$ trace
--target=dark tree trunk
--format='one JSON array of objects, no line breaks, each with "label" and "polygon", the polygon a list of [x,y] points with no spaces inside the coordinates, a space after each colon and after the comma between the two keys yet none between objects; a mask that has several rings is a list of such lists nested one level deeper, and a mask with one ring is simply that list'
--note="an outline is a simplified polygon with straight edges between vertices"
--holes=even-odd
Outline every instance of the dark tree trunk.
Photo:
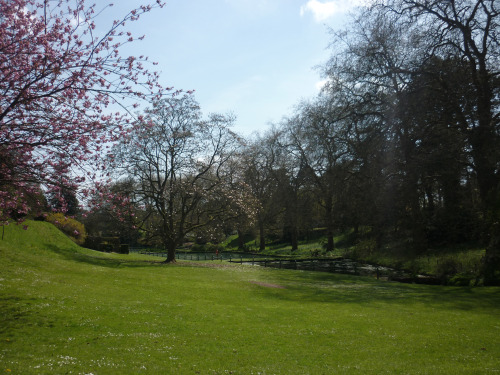
[{"label": "dark tree trunk", "polygon": [[175,263],[176,261],[176,243],[173,241],[168,241],[166,248],[167,248],[167,259],[166,257],[165,263]]},{"label": "dark tree trunk", "polygon": [[480,195],[483,205],[483,209],[486,213],[491,207],[490,205],[495,197],[495,192],[497,188],[498,178],[495,173],[495,166],[497,162],[494,151],[498,145],[498,142],[495,142],[496,136],[493,129],[480,126],[474,130],[471,139],[471,144],[473,148],[473,153],[475,168],[477,175],[478,184]]},{"label": "dark tree trunk", "polygon": [[298,231],[296,226],[293,226],[291,229],[291,243],[292,251],[294,251],[298,249]]},{"label": "dark tree trunk", "polygon": [[259,220],[259,250],[261,251],[265,250],[266,246],[265,241],[265,231],[264,224],[263,220]]},{"label": "dark tree trunk", "polygon": [[498,136],[496,136],[493,125],[494,123],[490,105],[480,98],[478,103],[479,119],[479,126],[473,130],[471,138],[471,144],[473,148],[473,154],[483,212],[485,218],[484,233],[484,237],[488,239],[485,256],[483,260],[483,273],[485,285],[500,285],[500,229],[498,208],[500,204],[499,181],[498,175],[495,173],[498,156],[497,150],[498,144]]},{"label": "dark tree trunk", "polygon": [[327,237],[327,246],[326,251],[334,251],[335,247],[334,238],[334,230],[333,207],[333,202],[331,197],[327,200],[325,209],[326,211],[325,215],[326,221],[326,225],[327,229],[326,233]]},{"label": "dark tree trunk", "polygon": [[237,229],[238,239],[238,249],[243,250],[244,250],[245,246],[244,240],[244,236],[243,232],[239,229]]},{"label": "dark tree trunk", "polygon": [[500,192],[496,201],[491,203],[494,203],[490,209],[490,216],[489,220],[490,224],[488,229],[489,235],[489,241],[483,261],[483,267],[484,285],[500,285],[500,208]]},{"label": "dark tree trunk", "polygon": [[335,245],[333,233],[327,235],[327,246],[326,250],[329,251],[334,251],[335,249]]}]

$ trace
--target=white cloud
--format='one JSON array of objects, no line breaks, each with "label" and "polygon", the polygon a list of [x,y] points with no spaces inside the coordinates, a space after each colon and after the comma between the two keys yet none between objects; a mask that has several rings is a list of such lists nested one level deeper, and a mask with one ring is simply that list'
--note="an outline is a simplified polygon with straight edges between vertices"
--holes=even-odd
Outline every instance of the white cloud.
[{"label": "white cloud", "polygon": [[340,13],[344,13],[348,11],[354,7],[363,3],[363,0],[338,0],[322,2],[318,0],[309,0],[305,5],[301,6],[300,13],[303,17],[307,12],[311,12],[317,22],[321,22],[335,15]]},{"label": "white cloud", "polygon": [[315,86],[318,91],[321,91],[327,83],[328,81],[328,79],[326,79],[316,82]]}]

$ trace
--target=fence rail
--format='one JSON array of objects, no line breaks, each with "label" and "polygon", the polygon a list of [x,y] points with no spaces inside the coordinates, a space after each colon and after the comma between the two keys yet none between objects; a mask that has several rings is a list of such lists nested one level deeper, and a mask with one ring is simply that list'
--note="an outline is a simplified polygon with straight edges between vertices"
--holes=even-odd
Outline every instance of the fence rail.
[{"label": "fence rail", "polygon": [[[330,259],[318,258],[299,259],[289,258],[270,257],[265,255],[246,253],[236,253],[222,252],[218,254],[186,252],[176,251],[176,259],[180,260],[203,261],[226,261],[234,263],[258,265],[268,267],[288,269],[321,271],[342,273],[359,274],[359,268],[357,263],[347,259],[339,258]],[[159,249],[137,248],[131,247],[129,251],[147,255],[167,258],[167,253]],[[379,271],[377,269],[377,276]]]}]

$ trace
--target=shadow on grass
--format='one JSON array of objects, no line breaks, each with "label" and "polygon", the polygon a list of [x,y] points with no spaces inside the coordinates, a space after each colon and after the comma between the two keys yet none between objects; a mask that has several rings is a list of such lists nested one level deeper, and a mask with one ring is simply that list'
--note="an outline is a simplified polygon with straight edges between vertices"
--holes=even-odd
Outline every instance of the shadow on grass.
[{"label": "shadow on grass", "polygon": [[162,261],[136,260],[118,259],[114,259],[103,256],[96,256],[79,253],[66,250],[52,244],[47,244],[46,248],[56,254],[67,260],[74,261],[91,265],[111,268],[128,267],[148,267],[148,266],[164,264]]},{"label": "shadow on grass", "polygon": [[27,307],[37,300],[33,298],[21,298],[14,296],[0,296],[0,335],[4,335],[11,332],[15,328],[28,325],[27,324],[33,321],[34,313]]},{"label": "shadow on grass", "polygon": [[500,287],[456,287],[407,284],[375,280],[370,278],[319,272],[301,271],[294,273],[276,271],[271,276],[269,282],[285,286],[287,289],[273,290],[265,289],[261,292],[268,294],[270,298],[277,298],[285,300],[300,300],[305,302],[328,303],[351,303],[356,304],[391,303],[411,305],[417,303],[424,304],[431,307],[438,306],[462,310],[475,310],[483,308],[497,313],[500,308]]}]

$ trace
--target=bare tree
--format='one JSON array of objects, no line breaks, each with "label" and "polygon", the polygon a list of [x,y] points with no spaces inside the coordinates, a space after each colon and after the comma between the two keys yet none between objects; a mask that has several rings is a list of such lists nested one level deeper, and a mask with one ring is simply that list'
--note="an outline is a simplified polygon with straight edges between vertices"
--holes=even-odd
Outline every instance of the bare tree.
[{"label": "bare tree", "polygon": [[[133,131],[121,144],[115,158],[124,173],[135,180],[135,205],[141,208],[137,223],[149,239],[158,241],[163,244],[168,253],[166,262],[175,262],[175,250],[183,241],[186,234],[191,233],[230,214],[230,202],[234,204],[233,193],[229,187],[230,177],[230,169],[226,168],[236,145],[236,136],[227,128],[234,122],[232,117],[213,113],[206,119],[202,119],[199,105],[190,94],[155,102],[152,108],[147,111]],[[243,204],[240,199],[238,203]]]},{"label": "bare tree", "polygon": [[275,174],[278,164],[276,145],[274,141],[277,135],[276,131],[272,130],[262,136],[257,137],[247,144],[243,151],[242,160],[242,170],[243,178],[257,203],[256,216],[256,223],[258,228],[259,246],[259,250],[265,250],[266,246],[266,235],[273,222],[282,210],[279,198],[281,194]]}]

